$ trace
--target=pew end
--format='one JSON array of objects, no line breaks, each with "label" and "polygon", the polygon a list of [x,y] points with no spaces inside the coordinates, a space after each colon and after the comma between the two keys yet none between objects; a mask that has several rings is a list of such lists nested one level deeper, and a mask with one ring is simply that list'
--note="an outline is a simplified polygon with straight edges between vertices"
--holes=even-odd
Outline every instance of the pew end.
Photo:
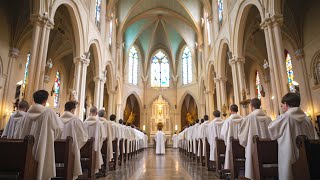
[{"label": "pew end", "polygon": [[[79,179],[95,179],[95,168],[96,154],[94,146],[95,141],[94,137],[91,137],[81,149],[80,151],[81,157],[81,164],[83,172],[83,175],[79,176],[78,180]],[[87,170],[87,174],[86,175],[84,170]]]},{"label": "pew end", "polygon": [[[252,157],[254,168],[253,170],[254,172],[255,179],[259,180],[262,179],[268,179],[266,178],[273,179],[278,179],[278,144],[276,140],[266,139],[260,139],[256,134],[253,138],[253,157]],[[266,148],[268,151],[268,153],[265,153]]]},{"label": "pew end", "polygon": [[74,155],[72,152],[72,148],[73,138],[69,136],[64,140],[56,140],[54,143],[55,156],[56,172],[56,177],[51,179],[60,179],[71,180],[73,179],[74,161]]},{"label": "pew end", "polygon": [[295,180],[302,179],[308,180],[315,179],[320,179],[320,172],[318,166],[319,161],[320,163],[320,153],[319,155],[320,149],[320,140],[309,140],[306,136],[302,135],[296,137],[296,145],[299,150],[299,156],[298,160],[294,163],[293,162],[292,167],[293,175]]},{"label": "pew end", "polygon": [[25,179],[29,180],[36,179],[37,173],[37,163],[34,158],[32,154],[32,150],[34,145],[34,136],[29,135],[22,139],[12,139],[0,138],[0,179]]},{"label": "pew end", "polygon": [[231,145],[230,152],[230,165],[231,179],[239,178],[239,171],[243,169],[243,173],[245,169],[245,148],[240,145],[238,139],[234,139],[231,135],[230,140]]}]

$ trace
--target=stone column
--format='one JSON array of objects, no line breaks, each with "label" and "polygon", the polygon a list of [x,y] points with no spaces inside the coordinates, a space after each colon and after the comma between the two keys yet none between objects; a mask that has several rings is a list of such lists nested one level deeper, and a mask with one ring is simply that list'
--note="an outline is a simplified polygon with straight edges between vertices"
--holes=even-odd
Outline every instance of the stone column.
[{"label": "stone column", "polygon": [[[88,65],[89,67],[90,59],[82,58],[80,59],[81,63],[81,77],[79,93],[79,106],[78,104],[79,110],[79,117],[82,121],[83,120],[85,99],[86,80],[87,70]],[[82,57],[84,57],[83,55]]]},{"label": "stone column", "polygon": [[32,96],[34,92],[34,80],[35,82],[34,76],[36,68],[36,65],[38,62],[37,55],[39,43],[40,34],[41,30],[41,18],[42,17],[33,15],[32,17],[31,15],[31,21],[34,27],[33,26],[32,42],[32,46],[30,54],[30,62],[28,72],[29,74],[28,79],[28,83],[25,91],[24,98],[24,99],[30,103],[33,102]]},{"label": "stone column", "polygon": [[217,105],[217,109],[221,111],[222,106],[221,95],[220,79],[219,77],[218,77],[216,78],[214,78],[214,80],[216,88]]},{"label": "stone column", "polygon": [[[244,67],[245,59],[243,58],[238,58],[240,57],[236,58],[237,75],[238,79],[239,90],[242,95],[243,91],[246,95],[247,94],[247,90],[246,86],[245,77]],[[246,115],[248,112],[248,107],[243,107],[243,106],[239,104],[240,113],[243,115]],[[245,97],[240,96],[240,102],[245,100],[248,98],[242,99]]]},{"label": "stone column", "polygon": [[222,108],[223,104],[228,105],[227,98],[227,93],[226,86],[227,78],[225,77],[220,77],[220,83],[221,99],[221,106]]},{"label": "stone column", "polygon": [[269,25],[269,21],[265,20],[265,21],[261,23],[261,29],[265,30],[264,31],[266,43],[267,51],[269,66],[270,73],[271,89],[271,93],[269,98],[270,98],[273,104],[273,108],[274,116],[275,117],[280,114],[281,106],[279,99],[281,92],[280,88],[279,83],[275,78],[275,77],[279,77],[277,71],[277,65],[275,64],[274,57],[272,42],[270,38],[270,35],[269,30],[270,32]]},{"label": "stone column", "polygon": [[239,107],[240,101],[240,90],[238,84],[237,72],[236,63],[236,59],[230,59],[229,62],[230,65],[232,70],[233,85],[234,89],[235,105],[236,103]]},{"label": "stone column", "polygon": [[98,108],[99,108],[99,104],[100,92],[101,87],[100,86],[100,76],[96,76],[94,79],[95,84],[94,97],[94,106]]},{"label": "stone column", "polygon": [[108,102],[109,100],[108,105],[108,117],[112,114],[114,114],[113,108],[114,104],[114,91],[112,90],[108,90],[109,97]]},{"label": "stone column", "polygon": [[100,78],[100,92],[99,103],[99,107],[98,105],[99,109],[103,108],[104,94],[104,88],[106,81],[106,77],[102,76],[104,77]]},{"label": "stone column", "polygon": [[303,86],[305,87],[306,99],[303,101],[307,102],[307,107],[306,111],[310,111],[312,112],[308,112],[311,114],[313,121],[314,124],[315,122],[314,120],[317,118],[313,117],[314,115],[313,101],[311,92],[309,80],[307,70],[305,63],[305,57],[304,50],[302,49],[298,49],[297,51],[296,49],[295,55],[297,60],[301,65],[303,73]]},{"label": "stone column", "polygon": [[281,16],[274,16],[269,20],[271,20],[273,28],[273,30],[276,54],[277,55],[277,59],[279,70],[281,81],[282,96],[289,92],[288,82],[287,75],[285,58],[283,42],[281,32],[281,28],[280,28],[283,23],[283,17]]},{"label": "stone column", "polygon": [[[9,52],[9,57],[8,68],[6,74],[6,79],[4,87],[3,97],[2,104],[2,115],[7,112],[5,111],[8,109],[10,110],[12,106],[10,108],[11,102],[11,101],[9,97],[12,97],[9,95],[13,93],[10,93],[11,88],[10,88],[13,84],[11,81],[14,69],[13,71],[13,68],[17,57],[18,57],[20,52],[19,49],[15,48],[11,48]],[[14,90],[13,92],[15,92]],[[13,102],[13,99],[12,100]]]}]

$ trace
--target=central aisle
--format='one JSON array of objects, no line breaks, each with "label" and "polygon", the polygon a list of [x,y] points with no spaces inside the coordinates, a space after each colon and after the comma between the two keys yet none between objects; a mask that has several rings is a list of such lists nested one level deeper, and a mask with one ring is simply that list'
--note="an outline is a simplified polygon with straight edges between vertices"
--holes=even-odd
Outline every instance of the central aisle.
[{"label": "central aisle", "polygon": [[214,180],[218,179],[212,171],[208,172],[206,168],[195,163],[185,157],[179,153],[178,149],[174,149],[170,148],[166,149],[166,155],[155,155],[155,148],[149,148],[140,154],[135,158],[129,161],[129,163],[118,169],[116,171],[110,172],[106,178],[101,178],[99,179],[126,180],[140,180],[144,179],[149,180],[197,180],[206,179]]}]

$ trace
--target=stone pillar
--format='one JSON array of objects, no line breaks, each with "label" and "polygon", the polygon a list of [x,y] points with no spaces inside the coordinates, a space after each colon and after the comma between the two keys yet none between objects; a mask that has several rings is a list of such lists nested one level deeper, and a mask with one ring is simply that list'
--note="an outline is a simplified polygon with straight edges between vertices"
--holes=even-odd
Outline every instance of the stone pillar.
[{"label": "stone pillar", "polygon": [[227,95],[226,86],[227,78],[225,77],[220,77],[220,83],[221,99],[221,106],[222,108],[223,104],[228,105],[227,99]]},{"label": "stone pillar", "polygon": [[30,62],[28,72],[29,73],[28,80],[28,84],[27,84],[24,96],[24,99],[30,103],[33,102],[32,96],[34,92],[34,76],[36,68],[36,65],[38,62],[37,55],[39,43],[40,34],[41,30],[41,17],[39,16],[32,16],[31,19],[31,21],[34,27],[33,26],[32,42],[32,46],[30,54]]},{"label": "stone pillar", "polygon": [[109,97],[108,102],[109,100],[108,105],[108,118],[111,114],[115,114],[113,109],[115,108],[113,108],[114,104],[114,91],[112,90],[108,90]]},{"label": "stone pillar", "polygon": [[[244,67],[245,59],[243,58],[238,58],[240,57],[236,58],[237,75],[238,79],[239,90],[241,94],[244,92],[246,96],[248,90],[247,90],[246,86],[245,77]],[[239,104],[241,116],[242,114],[243,116],[248,114],[248,107],[243,107],[243,106]],[[241,97],[244,95],[240,96],[240,102],[245,100],[248,98]]]},{"label": "stone pillar", "polygon": [[104,86],[106,82],[106,78],[104,75],[101,79],[100,77],[100,93],[99,102],[99,106],[98,106],[100,110],[103,106],[104,96]]},{"label": "stone pillar", "polygon": [[99,108],[99,104],[100,92],[101,87],[100,86],[100,76],[96,76],[94,79],[95,84],[94,97],[94,106],[98,108]]},{"label": "stone pillar", "polygon": [[215,94],[217,98],[217,109],[221,111],[222,106],[221,95],[220,79],[219,77],[215,78],[214,79],[215,84],[216,88],[215,86],[216,92],[216,94]]},{"label": "stone pillar", "polygon": [[239,107],[240,101],[240,91],[238,83],[237,72],[236,64],[237,60],[235,59],[230,59],[229,62],[230,65],[232,70],[233,85],[234,89],[235,105],[236,103]]},{"label": "stone pillar", "polygon": [[297,60],[301,65],[303,73],[303,85],[305,88],[304,92],[306,93],[306,99],[302,101],[308,102],[307,103],[307,107],[306,111],[312,111],[308,113],[310,113],[312,117],[313,123],[315,123],[316,116],[315,118],[314,115],[313,101],[310,86],[307,70],[305,63],[305,57],[304,50],[302,49],[298,49],[297,51],[296,49],[295,55]]},{"label": "stone pillar", "polygon": [[281,107],[281,103],[279,99],[281,98],[281,91],[280,87],[279,82],[280,81],[276,80],[276,77],[279,77],[277,69],[277,65],[275,61],[275,57],[273,51],[273,42],[271,38],[270,39],[270,35],[272,36],[271,32],[270,31],[269,21],[267,20],[265,20],[265,21],[261,23],[261,29],[265,30],[264,31],[266,43],[268,58],[270,74],[271,88],[271,94],[269,98],[271,99],[273,103],[273,107],[274,117],[275,117],[280,114]]},{"label": "stone pillar", "polygon": [[[4,87],[3,97],[2,104],[2,113],[0,114],[4,115],[5,114],[7,109],[11,110],[12,106],[10,107],[11,104],[13,100],[14,99],[10,100],[10,97],[9,99],[11,93],[9,92],[12,92],[10,87],[14,84],[11,81],[14,69],[13,71],[13,69],[15,62],[16,59],[19,55],[20,51],[16,48],[11,48],[9,52],[9,57],[8,68],[6,74],[6,79]],[[15,91],[16,90],[12,91],[15,92]]]},{"label": "stone pillar", "polygon": [[281,28],[280,28],[283,23],[283,17],[281,16],[274,16],[269,20],[271,20],[273,28],[273,32],[275,40],[275,47],[278,65],[280,72],[279,70],[281,80],[282,84],[281,82],[282,88],[281,86],[282,92],[282,96],[289,92],[288,82],[287,75],[285,58],[283,42],[281,32]]}]

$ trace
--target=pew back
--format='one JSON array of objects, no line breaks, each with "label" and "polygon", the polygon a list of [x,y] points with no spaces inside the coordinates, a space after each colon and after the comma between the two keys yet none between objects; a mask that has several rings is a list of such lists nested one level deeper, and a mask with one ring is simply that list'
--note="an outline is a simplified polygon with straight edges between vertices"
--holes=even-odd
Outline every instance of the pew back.
[{"label": "pew back", "polygon": [[239,140],[238,139],[234,139],[231,135],[230,140],[231,144],[230,153],[230,158],[231,164],[230,169],[231,175],[231,179],[234,179],[239,177],[239,171],[245,169],[245,148],[239,144]]},{"label": "pew back", "polygon": [[216,144],[216,166],[217,170],[222,170],[223,168],[224,163],[225,159],[226,146],[225,145],[224,140],[220,139],[219,140],[216,136],[215,140]]},{"label": "pew back", "polygon": [[87,169],[88,171],[87,175],[88,179],[95,179],[95,163],[96,153],[94,149],[94,144],[95,140],[94,137],[91,137],[81,149],[80,151],[81,157],[81,163],[82,169]]}]

